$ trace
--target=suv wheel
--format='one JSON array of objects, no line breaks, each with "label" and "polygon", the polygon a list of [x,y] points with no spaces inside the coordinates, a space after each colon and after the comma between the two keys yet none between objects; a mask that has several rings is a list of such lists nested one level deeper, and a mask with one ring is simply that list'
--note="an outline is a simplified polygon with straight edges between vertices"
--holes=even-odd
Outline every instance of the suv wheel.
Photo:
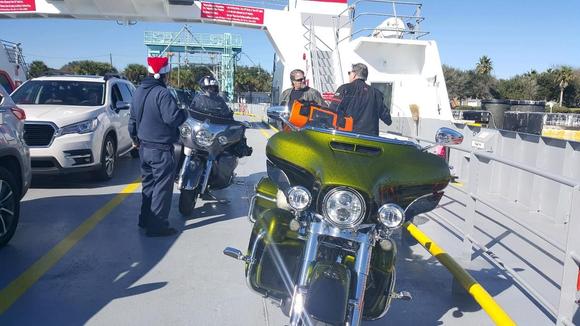
[{"label": "suv wheel", "polygon": [[6,169],[0,166],[0,247],[4,246],[13,236],[17,226],[19,218],[20,201],[19,194],[19,187],[12,173],[11,173]]},{"label": "suv wheel", "polygon": [[102,151],[101,156],[101,167],[98,173],[98,178],[103,181],[110,180],[113,176],[115,168],[116,159],[117,155],[116,150],[116,145],[114,139],[111,135],[108,135],[105,140]]}]

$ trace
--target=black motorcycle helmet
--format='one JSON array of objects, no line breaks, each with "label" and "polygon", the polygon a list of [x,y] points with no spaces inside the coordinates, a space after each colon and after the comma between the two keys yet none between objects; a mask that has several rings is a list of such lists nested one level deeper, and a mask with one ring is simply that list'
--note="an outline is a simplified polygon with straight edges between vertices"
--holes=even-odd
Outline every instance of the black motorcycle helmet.
[{"label": "black motorcycle helmet", "polygon": [[204,76],[198,81],[200,88],[204,91],[209,92],[217,94],[219,91],[219,84],[217,80],[212,76]]}]

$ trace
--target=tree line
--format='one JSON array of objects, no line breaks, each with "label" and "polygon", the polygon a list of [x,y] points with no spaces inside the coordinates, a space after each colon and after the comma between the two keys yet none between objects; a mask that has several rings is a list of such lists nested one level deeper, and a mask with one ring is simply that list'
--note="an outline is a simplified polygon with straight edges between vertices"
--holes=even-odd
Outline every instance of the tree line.
[{"label": "tree line", "polygon": [[450,100],[456,104],[461,100],[469,98],[476,99],[500,99],[553,101],[558,103],[560,107],[580,107],[580,70],[565,65],[553,67],[541,72],[533,69],[525,73],[516,75],[507,79],[497,79],[492,75],[493,67],[492,59],[483,55],[472,70],[463,70],[443,65],[443,71]]},{"label": "tree line", "polygon": [[[113,66],[108,63],[85,60],[82,61],[73,61],[66,64],[59,69],[50,68],[42,61],[33,61],[29,66],[28,78],[33,78],[59,72],[70,74],[89,75],[103,75],[107,73],[120,73],[137,86],[148,74],[147,67],[141,64],[130,64],[126,66],[124,70],[120,72]],[[235,66],[234,87],[235,92],[270,92],[272,85],[272,75],[261,67]],[[199,89],[197,82],[204,76],[213,74],[208,67],[201,65],[190,64],[177,67],[173,67],[168,80],[168,84],[174,87],[195,90]]]},{"label": "tree line", "polygon": [[[443,71],[450,99],[457,105],[462,99],[472,98],[477,99],[505,99],[554,101],[559,103],[561,107],[580,107],[580,69],[574,69],[569,66],[556,66],[541,72],[534,70],[505,79],[498,79],[492,75],[493,69],[493,62],[488,56],[482,56],[473,69],[462,70],[443,64]],[[68,63],[57,70],[49,67],[42,61],[33,61],[29,67],[29,78],[41,76],[54,71],[85,75],[102,75],[106,73],[119,73],[116,68],[107,63],[84,60],[86,61],[75,61]],[[270,73],[260,67],[235,66],[234,92],[271,92],[272,78]],[[207,66],[190,64],[172,68],[168,83],[174,87],[198,90],[197,82],[201,77],[212,74]],[[146,66],[139,64],[130,64],[121,72],[129,80],[137,85],[148,75]]]}]

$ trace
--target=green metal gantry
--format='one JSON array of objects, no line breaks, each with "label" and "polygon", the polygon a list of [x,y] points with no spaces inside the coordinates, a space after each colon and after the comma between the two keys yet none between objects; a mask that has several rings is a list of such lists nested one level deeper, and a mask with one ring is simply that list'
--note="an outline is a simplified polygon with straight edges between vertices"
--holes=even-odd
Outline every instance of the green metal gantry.
[{"label": "green metal gantry", "polygon": [[145,32],[144,38],[144,42],[147,47],[149,56],[156,56],[167,52],[176,53],[203,54],[221,54],[220,72],[213,71],[220,83],[220,90],[226,93],[230,102],[233,98],[234,86],[234,66],[236,61],[236,57],[242,50],[242,36],[228,33],[221,34],[193,33],[185,25],[180,32],[155,32],[151,31]]}]

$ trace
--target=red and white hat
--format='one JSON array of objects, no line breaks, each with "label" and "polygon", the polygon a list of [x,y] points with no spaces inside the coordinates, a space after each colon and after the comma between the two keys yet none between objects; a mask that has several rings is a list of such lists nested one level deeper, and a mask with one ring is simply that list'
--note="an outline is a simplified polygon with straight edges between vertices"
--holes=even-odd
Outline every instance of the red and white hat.
[{"label": "red and white hat", "polygon": [[148,67],[148,71],[149,73],[154,74],[154,79],[159,79],[161,76],[161,74],[165,74],[169,72],[170,70],[167,57],[148,57],[147,59]]}]

